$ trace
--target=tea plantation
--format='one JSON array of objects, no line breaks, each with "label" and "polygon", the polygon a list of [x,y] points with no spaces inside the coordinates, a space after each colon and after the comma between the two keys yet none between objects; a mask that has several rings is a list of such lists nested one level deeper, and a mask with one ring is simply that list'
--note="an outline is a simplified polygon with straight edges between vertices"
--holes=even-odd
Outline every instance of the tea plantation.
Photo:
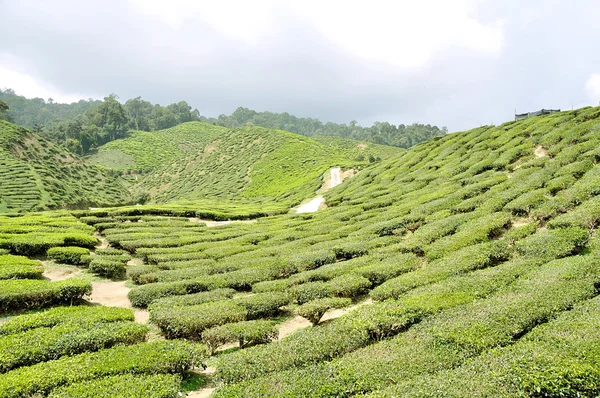
[{"label": "tea plantation", "polygon": [[12,212],[50,209],[55,208],[117,205],[129,203],[128,193],[120,181],[104,170],[96,166],[92,166],[77,158],[62,148],[25,129],[0,119],[0,212]]},{"label": "tea plantation", "polygon": [[[224,131],[214,126],[198,124],[207,139],[194,150],[175,145],[163,153],[172,160],[152,164],[155,158],[136,150],[135,135],[110,147],[130,156],[129,162],[152,171],[140,176],[137,187],[147,187],[160,204],[0,216],[0,376],[0,397],[172,397],[185,396],[242,397],[519,397],[597,397],[600,392],[600,235],[600,108],[585,108],[445,135],[371,164],[357,162],[354,144],[319,141],[277,133],[285,142],[273,145],[273,131],[251,127]],[[321,175],[331,166],[360,167],[358,174],[323,194],[328,207],[315,213],[296,214],[287,210],[293,201],[314,196]],[[127,288],[127,306],[93,306],[95,289],[101,285]],[[75,276],[61,280],[46,280],[47,266],[76,268]],[[218,176],[224,179],[221,192],[211,181]],[[106,146],[97,156],[110,156]],[[207,220],[239,220],[218,224]]]}]

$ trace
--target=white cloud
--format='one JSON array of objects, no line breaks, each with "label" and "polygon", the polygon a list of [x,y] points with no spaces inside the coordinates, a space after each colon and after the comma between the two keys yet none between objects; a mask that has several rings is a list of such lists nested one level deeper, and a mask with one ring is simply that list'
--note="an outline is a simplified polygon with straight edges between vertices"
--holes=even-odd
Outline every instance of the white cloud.
[{"label": "white cloud", "polygon": [[225,0],[217,2],[186,0],[131,0],[136,10],[162,22],[177,30],[187,21],[203,21],[225,36],[243,41],[250,45],[257,45],[263,39],[277,33],[282,18],[292,16],[310,24],[334,44],[354,55],[364,59],[403,68],[416,68],[430,61],[437,51],[452,47],[464,48],[490,56],[499,56],[504,44],[502,21],[486,24],[481,23],[471,16],[480,0],[401,0],[397,1],[383,0],[374,0],[367,2],[359,0],[294,0],[290,1],[260,0],[255,1]]},{"label": "white cloud", "polygon": [[93,96],[85,96],[79,93],[65,93],[53,86],[34,77],[25,71],[24,63],[17,58],[6,54],[0,54],[0,88],[11,88],[18,94],[30,98],[38,97],[46,100],[51,98],[58,103],[69,103],[76,102],[84,98],[98,98]]},{"label": "white cloud", "polygon": [[589,77],[585,85],[585,91],[589,99],[596,105],[600,102],[600,73],[592,73]]}]

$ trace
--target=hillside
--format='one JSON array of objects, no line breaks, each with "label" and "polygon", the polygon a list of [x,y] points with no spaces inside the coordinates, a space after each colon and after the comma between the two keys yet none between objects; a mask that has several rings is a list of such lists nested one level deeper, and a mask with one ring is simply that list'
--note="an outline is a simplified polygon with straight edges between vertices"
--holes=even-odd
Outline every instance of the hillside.
[{"label": "hillside", "polygon": [[[205,223],[175,205],[168,214],[169,205],[73,212],[78,220],[63,212],[0,218],[0,248],[11,253],[0,256],[4,272],[0,274],[0,347],[21,347],[14,355],[0,360],[0,396],[27,396],[43,390],[52,396],[149,395],[160,390],[169,398],[188,393],[216,397],[420,397],[424,396],[541,397],[595,397],[600,390],[598,356],[600,349],[600,235],[600,107],[581,109],[445,135],[367,167],[324,194],[329,208],[310,214],[281,214],[245,222]],[[75,265],[45,264],[77,275],[57,282],[33,280],[40,272],[37,265],[16,255],[42,255],[49,247],[48,257]],[[290,148],[308,148],[300,138],[285,143],[256,161],[284,159]],[[246,136],[246,141],[279,133],[255,128],[228,131]],[[84,248],[94,244],[94,228],[103,242],[92,255],[81,249],[59,247],[67,244]],[[56,307],[67,300],[123,307],[115,308],[80,305]],[[2,315],[41,307],[50,309],[4,319]],[[73,346],[60,339],[60,332],[69,332]],[[92,274],[126,281],[92,279]],[[239,158],[251,156],[237,146]]]},{"label": "hillside", "polygon": [[0,121],[0,212],[27,210],[39,210],[51,208],[66,208],[123,204],[128,202],[128,192],[115,177],[97,167],[88,165],[83,161],[58,146],[27,130],[5,121]]},{"label": "hillside", "polygon": [[322,183],[321,177],[329,167],[360,167],[382,157],[389,157],[399,153],[399,149],[355,141],[336,139],[313,140],[296,134],[257,127],[244,127],[233,130],[198,122],[189,122],[158,132],[135,132],[131,137],[111,142],[100,148],[97,153],[89,158],[89,162],[124,170],[133,170],[144,174],[135,177],[131,190],[138,196],[148,194],[152,201],[159,203],[213,198],[245,200],[255,202],[276,201],[287,204],[296,203],[312,195]]}]

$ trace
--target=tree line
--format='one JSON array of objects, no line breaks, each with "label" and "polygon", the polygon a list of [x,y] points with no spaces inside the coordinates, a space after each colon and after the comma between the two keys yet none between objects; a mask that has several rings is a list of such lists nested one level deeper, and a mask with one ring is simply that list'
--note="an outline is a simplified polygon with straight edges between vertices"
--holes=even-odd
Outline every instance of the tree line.
[{"label": "tree line", "polygon": [[72,152],[83,155],[110,141],[127,137],[132,130],[153,131],[166,129],[188,121],[202,121],[230,128],[252,125],[288,131],[307,136],[329,136],[346,138],[405,148],[447,133],[447,129],[427,124],[396,125],[385,122],[376,122],[370,127],[363,127],[353,120],[349,124],[325,123],[313,118],[299,118],[287,113],[257,112],[241,106],[230,115],[221,114],[216,118],[201,116],[197,109],[193,109],[185,100],[165,106],[153,104],[138,97],[121,103],[116,95],[112,94],[101,100],[88,99],[70,104],[55,103],[52,98],[45,100],[41,98],[28,99],[18,95],[11,89],[0,90],[0,119],[6,119],[19,125],[27,127],[53,141],[64,146]]},{"label": "tree line", "polygon": [[407,148],[437,136],[447,134],[447,127],[441,128],[427,124],[414,123],[410,125],[401,124],[397,125],[386,122],[376,122],[370,127],[363,127],[353,120],[348,125],[329,122],[324,123],[314,118],[300,118],[287,113],[257,112],[246,108],[240,107],[228,116],[223,114],[216,118],[210,118],[200,117],[203,121],[232,128],[248,125],[253,125],[288,131],[307,136],[332,136],[370,142],[378,144]]}]

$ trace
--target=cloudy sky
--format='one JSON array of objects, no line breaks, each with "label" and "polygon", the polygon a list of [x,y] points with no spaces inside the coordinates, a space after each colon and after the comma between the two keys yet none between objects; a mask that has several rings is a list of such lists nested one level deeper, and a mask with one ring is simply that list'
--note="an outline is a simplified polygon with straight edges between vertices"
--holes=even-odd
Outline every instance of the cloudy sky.
[{"label": "cloudy sky", "polygon": [[544,107],[567,109],[600,103],[600,0],[403,0],[391,1],[314,0],[262,1],[226,0],[212,1],[176,0],[52,0],[0,0],[0,88],[12,88],[19,94],[68,102],[82,98],[100,98],[116,92],[122,100],[138,96],[155,103],[166,104],[184,99],[206,116],[230,113],[239,106],[320,118],[325,121],[346,122],[356,120],[365,126],[377,121],[407,124],[417,122],[444,125],[453,131],[512,119],[515,107],[519,113]]}]

